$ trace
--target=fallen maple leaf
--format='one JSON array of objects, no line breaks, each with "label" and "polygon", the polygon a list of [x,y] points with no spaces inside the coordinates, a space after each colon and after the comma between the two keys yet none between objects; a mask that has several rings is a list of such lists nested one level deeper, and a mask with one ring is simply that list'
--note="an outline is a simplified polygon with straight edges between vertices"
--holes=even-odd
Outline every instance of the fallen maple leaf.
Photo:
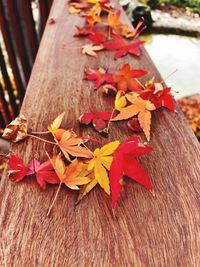
[{"label": "fallen maple leaf", "polygon": [[128,54],[134,55],[136,56],[140,56],[140,52],[139,47],[140,46],[145,42],[141,41],[135,41],[131,43],[126,41],[122,37],[117,35],[113,35],[113,40],[112,40],[108,42],[103,44],[104,48],[108,50],[114,51],[118,51],[115,54],[114,58],[117,59]]},{"label": "fallen maple leaf", "polygon": [[90,34],[88,38],[96,45],[100,45],[101,44],[105,41],[106,37],[104,33],[95,31],[94,29]]},{"label": "fallen maple leaf", "polygon": [[53,138],[60,139],[62,135],[65,131],[64,129],[60,129],[61,124],[63,119],[65,115],[65,112],[62,113],[56,117],[52,123],[48,125],[48,131],[55,137]]},{"label": "fallen maple leaf", "polygon": [[86,80],[94,81],[94,85],[95,85],[94,89],[95,89],[99,88],[102,84],[107,83],[112,83],[114,82],[112,73],[106,72],[107,71],[102,68],[97,69],[99,70],[94,70],[86,67],[85,70],[86,76]]},{"label": "fallen maple leaf", "polygon": [[107,130],[108,124],[112,116],[112,113],[110,112],[88,112],[90,113],[85,113],[80,116],[79,118],[79,122],[88,126],[91,122],[96,131],[103,134],[108,134],[108,128]]},{"label": "fallen maple leaf", "polygon": [[95,4],[93,7],[88,10],[86,14],[83,15],[83,16],[85,19],[87,24],[92,25],[92,26],[97,23],[101,22],[101,18],[100,15],[102,10],[100,5],[99,4]]},{"label": "fallen maple leaf", "polygon": [[140,94],[141,98],[149,100],[155,105],[156,109],[157,109],[163,106],[174,112],[174,103],[172,95],[170,94],[171,88],[163,88],[163,85],[160,83],[155,83],[150,81],[149,85],[148,83],[146,87],[146,89]]},{"label": "fallen maple leaf", "polygon": [[141,86],[135,78],[137,78],[142,77],[148,73],[146,70],[138,69],[131,69],[130,65],[128,64],[124,64],[116,73],[114,76],[114,81],[117,85],[118,90],[124,91],[125,93],[128,89],[130,90],[138,93],[142,90]]},{"label": "fallen maple leaf", "polygon": [[115,141],[110,143],[109,143],[100,148],[95,149],[93,159],[90,160],[88,166],[88,170],[90,171],[94,170],[94,176],[96,180],[97,180],[99,184],[104,190],[107,194],[110,194],[110,190],[108,174],[107,171],[109,171],[111,163],[113,159],[112,155],[119,145],[120,143],[119,141]]},{"label": "fallen maple leaf", "polygon": [[119,145],[118,148],[115,150],[113,159],[110,168],[109,176],[112,196],[112,208],[114,208],[119,197],[119,194],[122,188],[122,180],[124,175],[128,176],[131,179],[135,181],[143,186],[149,191],[152,187],[150,179],[148,175],[138,160],[137,157],[144,155],[150,152],[153,148],[146,146],[140,146],[138,137],[134,137]]},{"label": "fallen maple leaf", "polygon": [[132,92],[127,94],[126,95],[127,100],[132,104],[128,106],[123,108],[121,108],[119,109],[120,113],[115,117],[111,121],[125,120],[135,116],[136,115],[138,115],[138,118],[140,125],[142,128],[148,141],[150,140],[150,133],[151,115],[151,111],[155,110],[155,106],[148,100],[143,100],[145,99],[140,98],[138,94]]},{"label": "fallen maple leaf", "polygon": [[24,179],[28,172],[28,168],[24,165],[23,161],[17,156],[13,154],[11,155],[10,155],[8,163],[10,169],[11,169],[8,173],[9,177],[14,181],[18,182]]},{"label": "fallen maple leaf", "polygon": [[82,47],[82,53],[85,54],[95,57],[97,57],[97,56],[96,52],[104,49],[103,45],[98,45],[88,44],[83,46]]},{"label": "fallen maple leaf", "polygon": [[79,193],[76,203],[77,204],[81,201],[84,196],[87,195],[97,184],[98,182],[94,177],[89,183],[83,186],[82,187],[79,192]]},{"label": "fallen maple leaf", "polygon": [[53,184],[59,184],[60,181],[56,173],[53,171],[54,169],[50,161],[49,160],[41,164],[39,160],[34,159],[29,163],[27,176],[30,175],[35,174],[37,182],[41,188],[45,189],[46,187],[46,183]]},{"label": "fallen maple leaf", "polygon": [[27,120],[25,116],[21,114],[19,116],[14,119],[11,123],[7,125],[3,132],[2,137],[6,139],[10,140],[15,143],[22,140],[27,137]]},{"label": "fallen maple leaf", "polygon": [[80,0],[78,1],[69,1],[68,4],[68,9],[72,7],[75,7],[73,8],[78,10],[80,9],[82,11],[86,10],[92,6],[86,1],[88,0]]},{"label": "fallen maple leaf", "polygon": [[115,109],[117,109],[117,110],[121,108],[124,108],[127,104],[126,97],[124,96],[124,92],[122,91],[118,91],[115,98]]},{"label": "fallen maple leaf", "polygon": [[91,158],[93,155],[91,151],[87,148],[82,146],[81,145],[88,141],[88,140],[77,136],[75,132],[71,129],[63,132],[64,133],[60,136],[60,139],[56,138],[55,139],[56,142],[67,160],[71,161],[69,154],[70,156],[76,157]]},{"label": "fallen maple leaf", "polygon": [[68,9],[69,14],[77,14],[81,12],[81,9],[77,8],[73,6],[69,6]]},{"label": "fallen maple leaf", "polygon": [[123,25],[121,28],[121,35],[126,37],[127,38],[137,38],[140,34],[140,33],[146,29],[146,25],[144,25],[144,20],[142,17],[141,21],[139,21],[135,28],[132,31],[127,25]]},{"label": "fallen maple leaf", "polygon": [[122,26],[123,25],[119,20],[121,12],[120,10],[117,10],[116,13],[110,12],[109,13],[107,17],[107,22],[109,27],[115,32],[115,31],[117,28]]},{"label": "fallen maple leaf", "polygon": [[75,34],[73,35],[76,37],[82,36],[80,37],[82,37],[90,35],[93,31],[93,29],[94,31],[93,26],[87,24],[85,25],[82,27],[81,27],[77,25],[75,26],[77,30]]},{"label": "fallen maple leaf", "polygon": [[79,190],[78,184],[79,185],[83,185],[89,183],[91,179],[86,175],[89,173],[87,170],[87,165],[82,162],[75,159],[68,165],[66,167],[64,162],[62,159],[61,154],[55,156],[51,159],[47,152],[47,155],[61,183],[63,183],[68,187],[73,190]]},{"label": "fallen maple leaf", "polygon": [[65,115],[65,112],[62,113],[56,117],[52,123],[48,125],[48,128],[49,132],[53,133],[59,129],[61,125],[63,119]]}]

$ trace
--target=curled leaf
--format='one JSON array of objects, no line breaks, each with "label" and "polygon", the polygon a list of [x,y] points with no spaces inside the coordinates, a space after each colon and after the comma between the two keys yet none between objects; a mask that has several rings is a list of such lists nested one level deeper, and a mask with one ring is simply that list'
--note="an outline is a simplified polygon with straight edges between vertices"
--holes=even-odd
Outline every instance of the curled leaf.
[{"label": "curled leaf", "polygon": [[27,120],[25,116],[21,114],[13,120],[10,124],[8,124],[4,130],[2,137],[6,139],[10,140],[15,143],[26,138],[27,134]]}]

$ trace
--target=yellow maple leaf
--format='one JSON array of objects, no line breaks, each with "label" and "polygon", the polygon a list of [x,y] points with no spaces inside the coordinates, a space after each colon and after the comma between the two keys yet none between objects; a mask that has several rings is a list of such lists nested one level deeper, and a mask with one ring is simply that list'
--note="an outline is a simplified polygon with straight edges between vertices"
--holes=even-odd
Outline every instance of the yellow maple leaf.
[{"label": "yellow maple leaf", "polygon": [[68,11],[70,14],[77,14],[81,12],[81,9],[79,9],[73,6],[69,6]]},{"label": "yellow maple leaf", "polygon": [[62,113],[56,117],[52,123],[48,125],[48,131],[51,132],[54,137],[59,138],[59,136],[61,136],[64,132],[66,130],[60,129],[59,129],[60,127],[65,114],[65,112]]},{"label": "yellow maple leaf", "polygon": [[88,3],[94,4],[98,4],[101,0],[87,0]]},{"label": "yellow maple leaf", "polygon": [[127,104],[126,97],[124,96],[124,92],[122,91],[118,91],[115,98],[115,109],[117,109],[117,110],[126,106]]},{"label": "yellow maple leaf", "polygon": [[93,159],[90,160],[88,166],[88,170],[90,171],[94,170],[94,176],[96,180],[99,184],[104,190],[107,194],[110,194],[110,190],[108,174],[109,169],[113,159],[113,156],[111,156],[117,148],[119,146],[120,142],[119,141],[115,141],[107,144],[100,148],[95,149]]},{"label": "yellow maple leaf", "polygon": [[83,186],[82,187],[79,192],[79,195],[77,199],[76,204],[77,204],[81,201],[84,196],[85,196],[97,185],[98,181],[95,179],[94,174],[93,172],[88,175],[91,179],[91,181],[87,184]]},{"label": "yellow maple leaf", "polygon": [[119,20],[121,11],[119,9],[116,13],[110,12],[109,13],[107,19],[108,26],[113,29],[117,29],[115,28],[120,27],[123,25]]},{"label": "yellow maple leaf", "polygon": [[138,115],[138,118],[140,125],[142,128],[148,141],[150,140],[150,133],[151,115],[151,111],[155,110],[155,106],[149,100],[145,100],[140,97],[139,96],[137,93],[132,92],[127,94],[126,95],[127,100],[132,104],[128,106],[123,108],[119,108],[120,113],[114,118],[111,120],[114,121],[125,120],[135,116]]}]

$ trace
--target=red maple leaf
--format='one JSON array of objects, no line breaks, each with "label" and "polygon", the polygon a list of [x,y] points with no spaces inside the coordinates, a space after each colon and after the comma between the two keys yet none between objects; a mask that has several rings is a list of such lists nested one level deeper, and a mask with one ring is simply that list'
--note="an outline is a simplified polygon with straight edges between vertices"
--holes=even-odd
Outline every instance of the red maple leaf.
[{"label": "red maple leaf", "polygon": [[117,59],[128,54],[134,55],[136,56],[140,56],[140,51],[139,46],[140,46],[145,42],[141,41],[135,41],[131,43],[126,41],[125,40],[125,39],[120,36],[116,35],[113,35],[113,40],[110,41],[104,44],[103,44],[105,49],[113,51],[117,51],[115,54],[114,58]]},{"label": "red maple leaf", "polygon": [[96,45],[102,44],[105,40],[106,37],[104,33],[96,31],[91,25],[88,24],[86,25],[82,27],[81,27],[77,25],[76,26],[77,32],[73,35],[76,37],[87,37],[89,39]]},{"label": "red maple leaf", "polygon": [[108,122],[110,121],[112,113],[110,112],[90,112],[82,114],[79,118],[80,123],[87,125],[89,125],[91,122],[96,131],[103,134],[108,134],[108,128],[107,130]]},{"label": "red maple leaf", "polygon": [[138,118],[135,117],[128,122],[128,126],[132,131],[137,132],[141,132],[142,130],[142,129],[139,123]]},{"label": "red maple leaf", "polygon": [[99,70],[94,70],[86,67],[85,69],[86,75],[87,73],[86,79],[92,81],[94,81],[94,85],[95,85],[94,89],[95,89],[99,88],[102,84],[107,83],[112,83],[114,82],[112,74],[107,72],[102,68],[97,69]]},{"label": "red maple leaf", "polygon": [[94,27],[88,24],[86,25],[85,25],[82,27],[81,27],[77,25],[75,26],[77,30],[77,32],[73,35],[76,37],[82,37],[90,35],[93,31],[94,29],[92,28]]},{"label": "red maple leaf", "polygon": [[122,188],[121,182],[124,175],[128,176],[131,179],[135,181],[143,186],[148,190],[152,189],[152,185],[149,177],[147,173],[143,167],[140,163],[137,158],[150,152],[153,148],[146,146],[140,146],[138,137],[134,137],[129,139],[125,142],[120,145],[116,150],[114,154],[113,160],[111,164],[109,175],[110,179],[110,183],[112,195],[112,207],[114,208],[119,197],[119,194]]},{"label": "red maple leaf", "polygon": [[156,109],[157,109],[163,106],[174,112],[174,103],[172,95],[170,94],[171,88],[164,88],[160,90],[156,90],[155,83],[148,85],[147,88],[141,93],[140,97],[146,100],[149,100],[155,105]]},{"label": "red maple leaf", "polygon": [[38,160],[35,159],[30,162],[28,167],[29,169],[27,175],[31,175],[35,173],[37,182],[41,188],[45,189],[46,187],[46,183],[53,184],[59,184],[60,182],[60,181],[57,175],[53,170],[54,170],[52,165],[50,161],[49,160],[41,164]]},{"label": "red maple leaf", "polygon": [[15,155],[11,155],[9,158],[8,164],[11,170],[9,172],[9,178],[10,176],[12,180],[18,182],[24,179],[24,178],[27,174],[28,170],[26,166],[25,166],[23,162],[19,157]]},{"label": "red maple leaf", "polygon": [[88,38],[96,45],[98,45],[102,44],[105,40],[106,37],[105,34],[101,33],[102,32],[98,32],[94,30],[90,33],[90,34]]}]

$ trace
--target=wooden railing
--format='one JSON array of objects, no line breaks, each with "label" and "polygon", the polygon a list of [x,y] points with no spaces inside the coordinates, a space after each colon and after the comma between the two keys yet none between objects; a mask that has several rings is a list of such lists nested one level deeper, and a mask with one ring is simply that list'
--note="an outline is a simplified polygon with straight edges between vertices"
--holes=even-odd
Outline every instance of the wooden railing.
[{"label": "wooden railing", "polygon": [[[32,67],[34,62],[42,35],[51,6],[53,0],[39,0],[35,1],[29,0],[0,0],[0,19],[1,31],[3,38],[3,42],[0,47],[0,64],[1,68],[0,91],[0,128],[2,128],[18,114],[25,92],[26,88],[31,72]],[[6,64],[5,56],[7,56],[12,71],[14,82],[11,81],[8,70],[8,63]],[[36,22],[34,19],[32,4],[35,3],[38,7],[38,14]],[[5,46],[3,50],[2,45]]]}]

